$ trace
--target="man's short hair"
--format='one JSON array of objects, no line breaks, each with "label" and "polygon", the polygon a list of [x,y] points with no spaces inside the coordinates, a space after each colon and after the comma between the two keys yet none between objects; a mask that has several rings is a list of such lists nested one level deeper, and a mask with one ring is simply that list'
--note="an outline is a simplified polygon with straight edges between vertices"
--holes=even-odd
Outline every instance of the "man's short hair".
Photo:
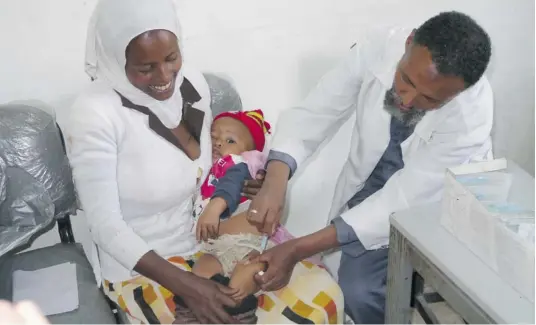
[{"label": "man's short hair", "polygon": [[417,29],[414,36],[413,43],[427,48],[430,52],[434,63],[439,73],[444,75],[460,77],[464,80],[466,88],[470,87],[479,80],[487,68],[491,55],[491,41],[489,36],[483,28],[475,21],[470,17],[460,12],[453,11],[449,12],[444,12],[428,20]]}]

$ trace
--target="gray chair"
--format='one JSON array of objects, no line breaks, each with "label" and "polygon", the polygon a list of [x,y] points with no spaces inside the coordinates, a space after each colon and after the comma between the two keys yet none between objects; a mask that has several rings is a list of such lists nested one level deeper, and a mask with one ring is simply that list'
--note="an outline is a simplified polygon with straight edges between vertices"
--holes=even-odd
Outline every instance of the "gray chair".
[{"label": "gray chair", "polygon": [[242,111],[242,104],[241,99],[234,85],[225,77],[210,73],[203,73],[209,87],[211,98],[211,108],[214,116],[215,116],[223,112],[232,111]]},{"label": "gray chair", "polygon": [[[70,214],[77,210],[76,197],[70,169],[65,153],[65,146],[61,132],[51,115],[35,107],[18,104],[0,106],[0,159],[4,168],[0,171],[0,208],[0,241],[12,240],[19,236],[27,235],[36,228],[40,228],[28,239],[24,240],[22,244],[0,257],[0,299],[12,300],[12,273],[17,270],[35,270],[67,262],[75,263],[79,296],[79,308],[70,312],[48,316],[49,321],[54,324],[109,324],[118,322],[106,297],[97,286],[92,269],[80,244],[75,242],[70,220]],[[52,246],[21,253],[17,253],[28,247],[35,238],[52,228],[57,223],[61,243]]]}]

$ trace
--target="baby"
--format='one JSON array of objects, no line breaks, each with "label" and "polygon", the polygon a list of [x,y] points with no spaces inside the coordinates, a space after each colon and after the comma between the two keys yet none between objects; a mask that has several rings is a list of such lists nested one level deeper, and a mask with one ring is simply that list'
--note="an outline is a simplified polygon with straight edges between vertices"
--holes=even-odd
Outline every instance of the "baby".
[{"label": "baby", "polygon": [[[254,275],[266,268],[262,263],[252,264],[243,263],[251,256],[257,254],[261,251],[262,234],[248,222],[245,211],[249,202],[241,193],[244,181],[255,177],[258,171],[264,168],[266,157],[262,152],[265,144],[265,134],[270,132],[270,124],[265,121],[262,110],[240,112],[225,112],[215,117],[211,128],[213,165],[207,177],[202,184],[198,198],[195,203],[194,214],[196,221],[196,238],[203,242],[203,254],[194,265],[192,271],[196,275],[219,282],[237,290],[236,294],[232,297],[239,305],[228,312],[235,317],[248,315],[249,320],[239,317],[238,322],[254,322],[257,300],[254,295],[259,289],[254,280]],[[177,297],[177,317],[185,316],[182,302]],[[183,321],[193,322],[195,320],[182,318]]]}]

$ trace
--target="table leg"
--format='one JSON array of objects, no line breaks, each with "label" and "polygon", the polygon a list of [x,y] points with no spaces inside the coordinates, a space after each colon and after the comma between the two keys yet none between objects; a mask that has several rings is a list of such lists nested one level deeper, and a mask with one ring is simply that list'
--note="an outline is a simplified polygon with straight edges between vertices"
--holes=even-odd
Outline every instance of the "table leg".
[{"label": "table leg", "polygon": [[406,245],[409,246],[411,264],[415,271],[419,273],[426,281],[444,300],[454,311],[468,323],[475,324],[493,324],[497,322],[471,299],[447,276],[413,246],[410,242],[406,241]]},{"label": "table leg", "polygon": [[416,309],[426,324],[440,324],[439,320],[431,308],[429,302],[428,302],[424,293],[424,279],[419,273],[415,272],[413,274],[413,288],[412,293],[411,306]]},{"label": "table leg", "polygon": [[390,231],[390,236],[388,258],[387,287],[386,298],[386,315],[385,324],[409,324],[411,320],[412,312],[411,304],[413,269],[411,265],[408,246],[405,238],[395,227],[391,226]]}]

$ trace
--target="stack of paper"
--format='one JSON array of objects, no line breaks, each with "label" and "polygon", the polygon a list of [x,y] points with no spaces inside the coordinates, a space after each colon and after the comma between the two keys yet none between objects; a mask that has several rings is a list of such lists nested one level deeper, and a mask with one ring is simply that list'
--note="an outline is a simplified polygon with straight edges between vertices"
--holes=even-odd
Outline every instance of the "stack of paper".
[{"label": "stack of paper", "polygon": [[16,270],[13,274],[13,301],[18,302],[24,300],[30,300],[37,304],[45,315],[51,315],[63,313],[75,310],[79,305],[78,290],[76,272],[76,265],[72,263],[65,263],[33,271]]}]

